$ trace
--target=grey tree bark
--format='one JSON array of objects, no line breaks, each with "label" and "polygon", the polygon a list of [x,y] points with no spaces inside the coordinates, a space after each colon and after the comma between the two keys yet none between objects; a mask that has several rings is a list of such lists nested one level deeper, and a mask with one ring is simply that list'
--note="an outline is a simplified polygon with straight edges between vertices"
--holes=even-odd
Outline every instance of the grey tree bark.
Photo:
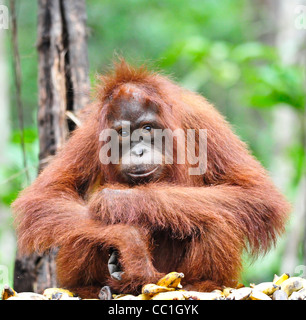
[{"label": "grey tree bark", "polygon": [[[305,69],[306,57],[305,40],[306,42],[305,30],[298,28],[296,23],[299,12],[298,8],[301,3],[297,0],[288,1],[284,0],[275,1],[273,0],[265,0],[264,3],[270,14],[270,23],[273,27],[269,41],[274,43],[279,53],[283,63],[286,65],[295,65]],[[284,154],[293,141],[301,141],[306,147],[306,119],[305,114],[295,112],[292,107],[284,106],[278,107],[274,115],[274,129],[278,138],[275,150],[275,159],[273,165],[274,171],[272,172],[275,182],[281,189],[285,190],[294,175],[294,169],[288,162],[284,161]],[[281,267],[281,272],[287,272],[293,275],[300,270],[298,254],[301,245],[304,258],[303,275],[305,278],[306,266],[306,194],[305,190],[306,184],[306,178],[304,174],[300,182],[299,191],[296,196],[293,205],[292,217],[290,223],[283,257]]]},{"label": "grey tree bark", "polygon": [[[52,156],[62,147],[70,132],[75,128],[75,124],[67,116],[67,112],[76,112],[83,108],[89,101],[89,87],[87,41],[86,22],[87,17],[86,12],[85,0],[38,0],[38,13],[37,46],[39,61],[39,74],[38,78],[39,90],[39,103],[38,118],[40,149],[39,157],[40,163],[39,172],[45,167]],[[29,257],[23,257],[17,254],[14,276],[14,287],[17,292],[27,291],[42,292],[45,288],[57,286],[55,261],[56,255],[56,249],[43,255],[34,254]]]}]

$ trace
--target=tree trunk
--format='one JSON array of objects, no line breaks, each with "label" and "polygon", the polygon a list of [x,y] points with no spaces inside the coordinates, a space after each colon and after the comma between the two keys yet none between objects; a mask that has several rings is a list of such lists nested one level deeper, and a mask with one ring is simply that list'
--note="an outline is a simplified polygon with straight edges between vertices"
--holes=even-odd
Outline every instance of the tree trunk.
[{"label": "tree trunk", "polygon": [[[70,131],[74,129],[75,125],[71,120],[67,119],[66,112],[78,111],[89,102],[89,84],[86,27],[86,15],[85,0],[38,0],[38,25],[37,46],[39,57],[39,103],[38,120],[40,149],[39,158],[40,162],[39,172],[45,167],[52,156],[61,148],[68,137]],[[14,287],[16,291],[27,291],[42,292],[45,288],[57,286],[55,261],[56,255],[56,249],[42,256],[35,254],[29,257],[22,257],[17,254],[14,278]]]},{"label": "tree trunk", "polygon": [[[277,3],[279,13],[277,23],[278,31],[276,35],[276,44],[283,62],[285,65],[295,65],[303,68],[305,65],[305,42],[306,38],[304,32],[296,28],[295,23],[297,15],[296,9],[300,3],[297,0],[291,1],[282,0]],[[298,272],[300,263],[299,258],[299,248],[301,245],[305,265],[305,248],[306,236],[305,229],[306,223],[305,200],[305,174],[301,180],[294,202],[290,229],[288,233],[286,245],[282,261],[281,272],[288,272],[293,276]],[[278,132],[279,140],[283,137],[280,133],[284,131],[283,128],[286,128],[287,135],[287,139],[283,145],[283,153],[285,153],[292,141],[296,141],[303,146],[305,133],[304,113],[300,114],[291,107],[285,116],[287,123],[280,124]],[[294,170],[283,172],[283,175],[287,178],[293,176]],[[300,128],[297,132],[296,128]],[[301,276],[305,277],[305,273]],[[291,124],[289,121],[291,117]]]},{"label": "tree trunk", "polygon": [[[283,64],[288,65],[305,66],[305,32],[296,28],[295,23],[297,16],[296,8],[300,4],[298,0],[289,1],[285,0],[273,1],[275,0],[265,0],[264,3],[270,14],[270,25],[274,27],[270,35],[270,39],[276,47],[280,55]],[[305,136],[305,124],[304,115],[297,112],[292,107],[285,106],[278,107],[274,113],[274,128],[277,138],[273,164],[273,170],[272,174],[275,182],[281,189],[286,190],[295,173],[294,170],[288,161],[284,161],[285,155],[292,141],[302,142]],[[306,222],[305,201],[306,203],[305,190],[306,180],[305,175],[301,179],[299,191],[294,199],[292,216],[284,250],[280,271],[281,273],[286,272],[292,275],[296,273],[296,268],[299,263],[298,252],[302,243],[302,252],[305,254],[306,250]],[[302,133],[300,138],[299,131],[295,129],[300,127]],[[304,263],[305,265],[306,259],[304,255]]]}]

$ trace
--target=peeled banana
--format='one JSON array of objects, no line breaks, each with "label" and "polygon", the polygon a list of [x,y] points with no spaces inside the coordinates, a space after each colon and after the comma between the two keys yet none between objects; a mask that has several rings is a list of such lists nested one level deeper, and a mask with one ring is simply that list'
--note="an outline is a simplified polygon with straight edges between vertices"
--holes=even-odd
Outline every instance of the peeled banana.
[{"label": "peeled banana", "polygon": [[298,291],[293,292],[290,297],[289,300],[305,300],[306,296],[306,289],[304,288]]},{"label": "peeled banana", "polygon": [[74,297],[75,295],[71,292],[65,289],[57,288],[49,288],[44,290],[43,294],[47,299],[52,300],[63,300],[66,298]]},{"label": "peeled banana", "polygon": [[153,297],[152,296],[145,294],[141,294],[137,296],[132,295],[128,294],[122,294],[118,295],[113,295],[113,299],[116,300],[149,300]]},{"label": "peeled banana", "polygon": [[292,277],[282,282],[281,286],[281,290],[285,291],[287,293],[288,297],[294,292],[299,290],[303,288],[303,282],[301,278],[297,277]]},{"label": "peeled banana", "polygon": [[288,298],[288,296],[286,292],[282,290],[277,290],[273,293],[272,298],[272,300],[287,300]]},{"label": "peeled banana", "polygon": [[127,294],[128,295],[120,295],[120,297],[113,299],[116,300],[138,300],[136,296]]},{"label": "peeled banana", "polygon": [[280,289],[280,286],[277,285],[272,282],[264,282],[254,286],[253,289],[261,292],[267,295],[272,295],[276,290]]},{"label": "peeled banana", "polygon": [[223,292],[219,290],[216,290],[212,292],[205,292],[189,291],[185,291],[183,292],[183,296],[188,300],[220,300],[225,298]]},{"label": "peeled banana", "polygon": [[29,292],[21,292],[23,293],[18,293],[15,295],[8,298],[7,300],[48,300],[47,298],[40,294]]},{"label": "peeled banana", "polygon": [[272,300],[269,296],[260,291],[258,291],[254,289],[253,289],[249,297],[250,300]]},{"label": "peeled banana", "polygon": [[250,295],[252,291],[252,289],[248,287],[244,287],[237,289],[233,289],[229,295],[228,295],[226,299],[229,300],[246,300]]},{"label": "peeled banana", "polygon": [[172,291],[170,292],[162,292],[157,294],[153,296],[151,300],[185,300],[185,297],[183,292],[177,291]]},{"label": "peeled banana", "polygon": [[232,291],[234,289],[230,287],[224,287],[223,289],[223,293],[226,298]]},{"label": "peeled banana", "polygon": [[146,294],[141,294],[136,297],[140,300],[150,300],[152,297],[150,295]]}]

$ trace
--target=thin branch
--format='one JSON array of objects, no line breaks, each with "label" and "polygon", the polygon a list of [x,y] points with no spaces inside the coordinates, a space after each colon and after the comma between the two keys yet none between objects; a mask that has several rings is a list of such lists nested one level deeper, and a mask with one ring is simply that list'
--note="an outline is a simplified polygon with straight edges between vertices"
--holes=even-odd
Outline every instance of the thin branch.
[{"label": "thin branch", "polygon": [[66,110],[66,114],[67,118],[68,118],[78,127],[82,126],[81,125],[81,122],[79,118],[72,112],[68,110],[67,112]]},{"label": "thin branch", "polygon": [[23,160],[23,165],[25,169],[26,180],[29,185],[30,179],[29,174],[27,168],[27,162],[25,146],[24,131],[24,124],[23,105],[21,97],[21,75],[20,58],[18,44],[17,24],[15,4],[15,0],[10,0],[10,6],[12,26],[12,35],[13,57],[14,71],[14,75],[16,90],[17,103],[18,113],[18,118],[20,131],[21,145]]},{"label": "thin branch", "polygon": [[[0,182],[0,185],[3,185],[13,180],[14,180],[20,176],[24,174],[28,171],[29,171],[29,167],[25,168],[23,168],[23,169],[15,173],[6,179]],[[30,167],[36,168],[36,166],[32,166]]]}]

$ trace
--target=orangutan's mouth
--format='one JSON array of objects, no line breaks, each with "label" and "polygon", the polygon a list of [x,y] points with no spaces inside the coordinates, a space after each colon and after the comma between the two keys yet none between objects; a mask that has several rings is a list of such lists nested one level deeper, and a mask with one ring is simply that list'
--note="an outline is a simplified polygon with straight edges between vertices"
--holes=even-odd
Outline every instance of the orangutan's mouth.
[{"label": "orangutan's mouth", "polygon": [[158,170],[159,167],[158,166],[153,169],[154,170],[148,171],[143,171],[135,172],[131,173],[133,172],[129,172],[126,174],[132,178],[144,178],[148,177]]}]

